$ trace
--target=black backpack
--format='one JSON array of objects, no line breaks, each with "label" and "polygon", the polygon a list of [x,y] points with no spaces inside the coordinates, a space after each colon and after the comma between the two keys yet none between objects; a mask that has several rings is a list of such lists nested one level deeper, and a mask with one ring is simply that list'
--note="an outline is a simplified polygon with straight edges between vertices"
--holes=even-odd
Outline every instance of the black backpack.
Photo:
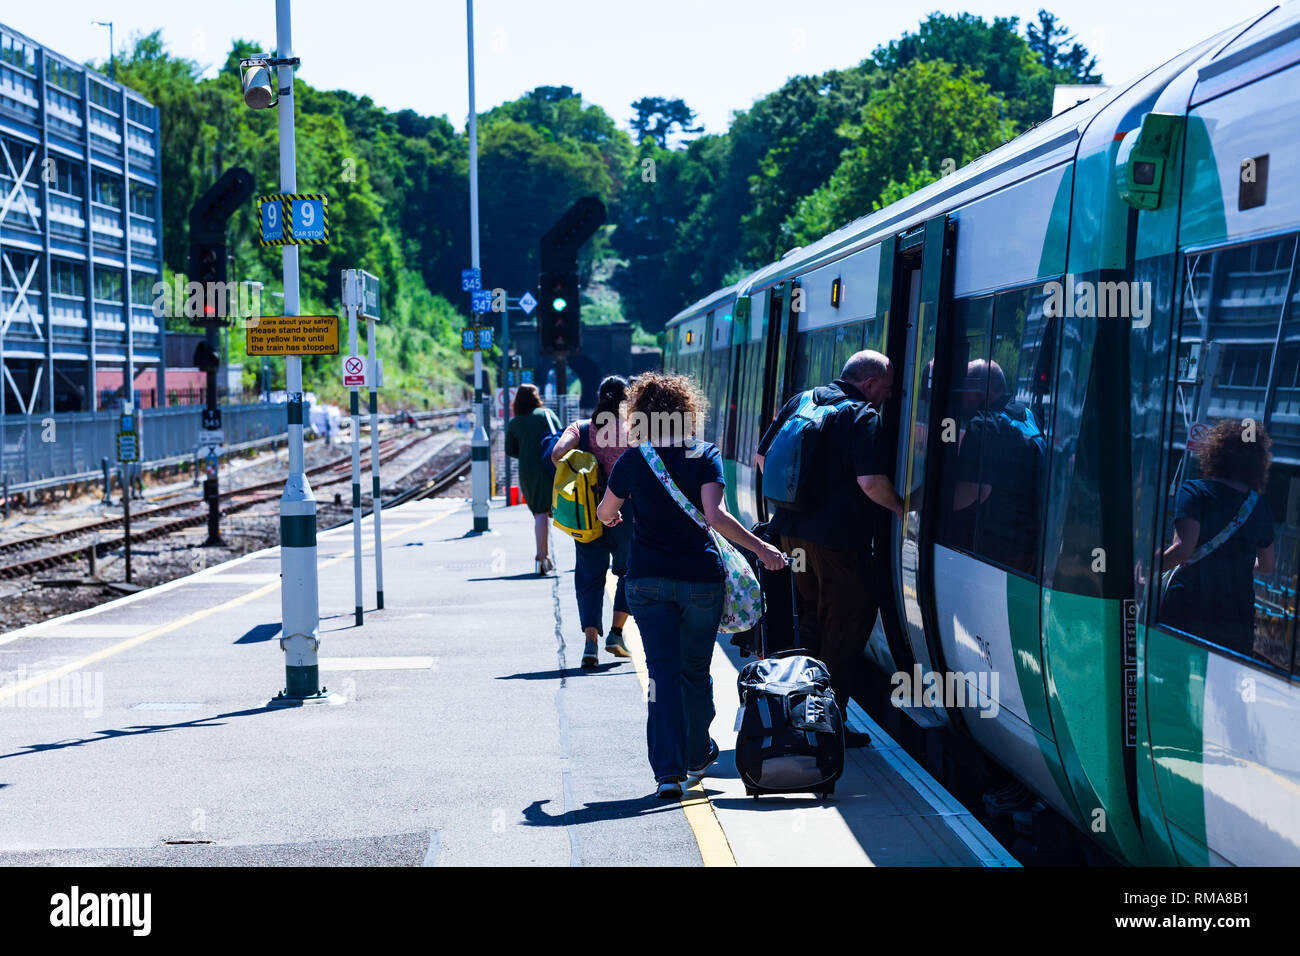
[{"label": "black backpack", "polygon": [[761,794],[812,792],[829,798],[845,766],[845,741],[842,717],[830,684],[830,675],[824,664],[797,648],[746,664],[737,681],[742,711],[735,749],[735,764],[747,794],[757,799]]}]

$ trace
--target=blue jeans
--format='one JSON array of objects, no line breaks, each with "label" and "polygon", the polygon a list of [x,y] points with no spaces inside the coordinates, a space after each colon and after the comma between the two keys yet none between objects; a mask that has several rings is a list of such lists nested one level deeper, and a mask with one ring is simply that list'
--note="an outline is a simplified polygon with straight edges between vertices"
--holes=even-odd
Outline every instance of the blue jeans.
[{"label": "blue jeans", "polygon": [[628,580],[628,598],[642,639],[650,682],[647,725],[649,759],[656,780],[684,779],[689,768],[703,763],[709,753],[709,729],[714,713],[710,664],[724,601],[723,583],[682,581],[668,578],[651,577]]},{"label": "blue jeans", "polygon": [[614,612],[630,612],[626,591],[626,576],[631,537],[631,522],[626,520],[612,528],[606,527],[601,536],[591,542],[576,542],[575,588],[581,628],[594,627],[598,634],[603,634],[602,615],[606,574],[611,565],[618,579],[614,599]]}]

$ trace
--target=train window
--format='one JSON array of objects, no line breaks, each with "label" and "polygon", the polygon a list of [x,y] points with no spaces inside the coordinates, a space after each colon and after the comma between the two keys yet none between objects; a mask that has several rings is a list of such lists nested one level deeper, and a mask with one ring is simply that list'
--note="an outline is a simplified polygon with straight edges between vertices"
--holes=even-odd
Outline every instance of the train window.
[{"label": "train window", "polygon": [[736,460],[747,465],[752,464],[758,441],[758,422],[761,412],[762,371],[760,361],[764,347],[763,341],[746,341],[735,346],[739,353],[737,364],[739,379],[737,392],[739,405],[739,432],[736,438]]},{"label": "train window", "polygon": [[1044,293],[1038,286],[955,302],[949,356],[951,363],[938,440],[940,504],[937,539],[1010,569],[1033,575],[1037,572],[1048,438],[1052,321],[1043,316]]},{"label": "train window", "polygon": [[832,376],[838,378],[845,364],[852,355],[864,348],[863,343],[866,323],[856,323],[840,327],[835,330],[835,338],[831,363]]},{"label": "train window", "polygon": [[710,368],[709,372],[705,432],[706,440],[722,446],[726,425],[728,384],[728,360],[731,353],[726,349],[710,349],[707,354]]},{"label": "train window", "polygon": [[1293,235],[1189,256],[1185,263],[1176,377],[1169,414],[1168,463],[1158,622],[1283,671],[1298,673],[1295,649],[1297,567],[1300,561],[1300,292],[1297,288],[1297,237]]}]

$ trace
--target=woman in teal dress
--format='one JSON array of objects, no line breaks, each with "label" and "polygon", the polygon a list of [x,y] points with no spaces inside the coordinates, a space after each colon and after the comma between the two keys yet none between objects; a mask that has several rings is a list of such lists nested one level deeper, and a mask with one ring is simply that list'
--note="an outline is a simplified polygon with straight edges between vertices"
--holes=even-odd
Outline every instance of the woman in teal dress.
[{"label": "woman in teal dress", "polygon": [[506,431],[505,442],[505,454],[518,459],[519,484],[526,503],[534,516],[536,544],[535,569],[537,574],[548,574],[555,566],[548,553],[548,525],[552,500],[552,486],[550,476],[543,470],[541,440],[548,434],[560,432],[562,426],[553,412],[543,407],[540,395],[534,384],[523,384],[517,389],[512,407],[513,416]]}]

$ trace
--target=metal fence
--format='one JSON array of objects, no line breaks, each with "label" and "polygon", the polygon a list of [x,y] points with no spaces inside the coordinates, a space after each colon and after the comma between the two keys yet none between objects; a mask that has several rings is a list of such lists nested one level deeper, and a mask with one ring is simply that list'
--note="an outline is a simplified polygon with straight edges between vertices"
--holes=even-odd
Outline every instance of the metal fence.
[{"label": "metal fence", "polygon": [[[99,471],[102,458],[116,463],[115,443],[119,412],[99,412],[0,417],[0,436],[4,440],[0,452],[0,475],[10,490],[20,490],[23,484]],[[196,445],[200,424],[201,405],[142,411],[136,418],[141,435],[141,459],[144,464],[191,454]],[[225,444],[232,445],[287,432],[287,406],[281,403],[227,406],[222,409]]]}]

